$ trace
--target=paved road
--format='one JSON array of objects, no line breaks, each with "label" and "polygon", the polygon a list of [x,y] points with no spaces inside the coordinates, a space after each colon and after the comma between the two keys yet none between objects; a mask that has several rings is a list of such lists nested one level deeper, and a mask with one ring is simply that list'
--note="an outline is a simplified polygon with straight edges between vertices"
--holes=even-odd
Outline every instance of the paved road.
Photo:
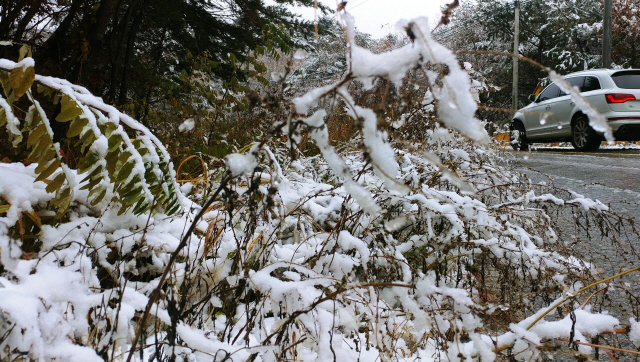
[{"label": "paved road", "polygon": [[576,152],[571,149],[540,148],[533,151],[525,152],[512,152],[513,158],[512,166],[519,170],[524,172],[535,181],[545,181],[550,177],[555,186],[570,189],[589,198],[596,199],[611,206],[613,210],[640,220],[640,149],[607,149],[586,153]]},{"label": "paved road", "polygon": [[[640,226],[640,149],[622,150],[606,149],[588,153],[580,153],[570,149],[560,149],[544,148],[526,152],[511,152],[513,168],[528,175],[533,182],[551,182],[557,187],[572,190],[589,198],[598,200],[610,206],[611,210],[624,216],[633,217]],[[567,242],[578,257],[594,263],[600,271],[600,278],[613,275],[621,271],[637,266],[640,262],[637,251],[640,250],[640,242],[629,226],[626,227],[618,242],[604,241],[597,236],[576,232],[574,219],[572,213],[565,213],[558,216],[561,237]],[[639,304],[619,289],[613,288],[606,293],[610,299],[598,307],[608,311],[620,318],[621,323],[626,323],[629,317],[638,311],[631,306]],[[640,274],[634,273],[618,279],[612,283],[626,282],[630,291],[636,295],[640,294]],[[636,356],[629,354],[622,354],[618,356],[618,361],[637,361]],[[619,338],[621,348],[636,349],[625,338]],[[600,360],[608,360],[601,352]],[[559,361],[572,360],[564,358],[555,358]],[[612,344],[606,341],[602,344]]]},{"label": "paved road", "polygon": [[[587,153],[576,152],[571,149],[561,149],[545,148],[526,152],[511,152],[513,168],[526,174],[535,183],[551,184],[556,187],[573,191],[587,198],[600,201],[610,206],[610,210],[622,216],[635,219],[636,225],[640,225],[640,150],[614,150],[608,149]],[[639,254],[631,258],[626,258],[624,253],[615,245],[606,245],[593,234],[588,235],[575,229],[575,216],[568,211],[558,215],[559,232],[564,241],[576,240],[581,247],[575,249],[584,259],[593,261],[612,272],[616,269],[636,266],[640,258]],[[622,237],[625,248],[631,247],[640,251],[640,242],[631,228],[627,227]],[[546,190],[536,190],[536,193],[551,192]],[[604,260],[609,267],[603,265]],[[570,196],[564,193],[564,197]]]}]

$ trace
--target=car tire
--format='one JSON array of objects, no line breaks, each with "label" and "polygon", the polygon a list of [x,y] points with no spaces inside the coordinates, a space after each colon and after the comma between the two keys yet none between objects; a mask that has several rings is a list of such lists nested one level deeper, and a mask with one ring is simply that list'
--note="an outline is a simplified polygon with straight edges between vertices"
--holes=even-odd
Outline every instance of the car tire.
[{"label": "car tire", "polygon": [[599,148],[601,143],[601,139],[599,135],[589,126],[589,121],[587,117],[583,115],[581,115],[573,122],[572,127],[572,133],[571,142],[574,148],[579,151],[588,151],[595,150]]},{"label": "car tire", "polygon": [[513,149],[517,151],[522,150],[528,150],[528,144],[525,133],[525,128],[521,122],[514,121],[512,124],[511,131],[510,143]]}]

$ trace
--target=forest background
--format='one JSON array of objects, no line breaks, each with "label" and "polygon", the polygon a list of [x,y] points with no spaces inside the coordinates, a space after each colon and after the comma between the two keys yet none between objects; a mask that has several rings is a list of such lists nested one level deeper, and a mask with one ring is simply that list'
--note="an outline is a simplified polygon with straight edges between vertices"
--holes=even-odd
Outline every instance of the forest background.
[{"label": "forest background", "polygon": [[[328,83],[340,77],[347,65],[343,52],[344,35],[335,17],[328,15],[331,10],[320,4],[317,26],[289,11],[291,5],[313,7],[313,1],[280,1],[270,6],[258,1],[198,1],[156,2],[114,0],[94,2],[88,1],[5,0],[1,6],[0,35],[3,39],[30,46],[40,74],[58,77],[80,85],[149,126],[170,149],[175,162],[195,152],[202,152],[220,157],[231,151],[232,145],[213,145],[230,139],[240,148],[252,139],[252,131],[260,128],[260,115],[244,113],[250,104],[246,95],[264,95],[290,61],[293,73],[287,89],[288,95],[300,94],[312,86]],[[521,1],[520,54],[563,73],[599,67],[601,62],[602,4],[595,0],[555,1]],[[490,108],[509,108],[511,60],[503,56],[488,56],[480,51],[512,52],[514,3],[489,1],[464,2],[451,14],[450,23],[437,27],[433,37],[459,53],[460,61],[468,61],[483,83],[480,102]],[[615,67],[640,67],[637,47],[639,32],[637,0],[614,1],[613,12],[613,60]],[[409,40],[399,29],[380,39],[372,39],[368,34],[359,34],[359,44],[378,52],[402,46]],[[523,61],[518,94],[529,95],[546,76],[545,70]],[[178,127],[185,119],[194,119],[198,131],[180,141],[175,137]],[[509,113],[480,111],[480,118],[501,125],[508,122]],[[14,47],[1,47],[2,58],[17,60],[19,54]],[[301,49],[309,56],[294,58],[293,51]],[[353,130],[345,129],[339,137],[349,139]],[[521,96],[519,106],[526,105],[526,97]]]}]

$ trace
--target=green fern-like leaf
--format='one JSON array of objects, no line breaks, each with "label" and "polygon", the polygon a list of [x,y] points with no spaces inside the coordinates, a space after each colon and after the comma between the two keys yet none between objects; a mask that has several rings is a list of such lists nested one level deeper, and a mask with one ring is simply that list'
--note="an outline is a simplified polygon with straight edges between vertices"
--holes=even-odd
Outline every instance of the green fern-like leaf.
[{"label": "green fern-like leaf", "polygon": [[[77,165],[77,174],[82,175],[79,190],[88,190],[88,200],[91,205],[98,205],[111,191],[120,205],[120,214],[132,209],[136,215],[163,208],[165,213],[170,215],[180,211],[179,192],[175,183],[175,172],[164,147],[148,130],[136,121],[103,103],[101,99],[92,96],[86,91],[63,80],[33,75],[39,93],[49,97],[53,105],[60,101],[60,112],[54,117],[54,122],[69,123],[67,138],[77,138],[76,145],[81,151]],[[22,133],[28,133],[26,145],[30,151],[26,160],[38,164],[35,170],[37,181],[47,182],[46,191],[55,194],[50,204],[57,208],[57,217],[64,216],[74,197],[75,177],[67,167],[58,145],[54,143],[49,118],[31,92],[31,69],[16,71],[15,68],[0,69],[0,84],[6,89],[13,89],[11,94],[24,92],[32,103],[19,130],[16,126],[18,122],[14,114],[13,103],[16,97],[1,98],[0,107],[0,126],[7,125],[15,145],[22,140]],[[131,139],[126,129],[131,130],[135,138]]]}]

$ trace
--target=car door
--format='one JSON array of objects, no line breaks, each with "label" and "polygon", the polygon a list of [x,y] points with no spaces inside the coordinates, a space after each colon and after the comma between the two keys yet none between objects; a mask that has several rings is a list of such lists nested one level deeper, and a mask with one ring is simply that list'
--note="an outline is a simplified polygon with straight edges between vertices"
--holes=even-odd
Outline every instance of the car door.
[{"label": "car door", "polygon": [[[561,90],[559,96],[553,106],[552,111],[555,115],[557,119],[557,123],[548,129],[547,134],[550,136],[567,137],[571,137],[571,118],[576,104],[571,100],[571,96]],[[580,93],[583,91],[586,76],[578,76],[565,79],[570,83],[572,87],[577,87]]]},{"label": "car door", "polygon": [[601,90],[602,88],[600,80],[595,76],[586,76],[585,79],[584,84],[581,90],[582,96],[601,112],[605,112],[607,109],[607,105],[602,94]]},{"label": "car door", "polygon": [[543,90],[537,98],[534,106],[528,109],[524,116],[525,120],[526,134],[528,138],[532,139],[544,137],[547,132],[548,124],[557,124],[555,117],[551,111],[552,106],[558,97],[560,90],[556,83],[552,83]]}]

